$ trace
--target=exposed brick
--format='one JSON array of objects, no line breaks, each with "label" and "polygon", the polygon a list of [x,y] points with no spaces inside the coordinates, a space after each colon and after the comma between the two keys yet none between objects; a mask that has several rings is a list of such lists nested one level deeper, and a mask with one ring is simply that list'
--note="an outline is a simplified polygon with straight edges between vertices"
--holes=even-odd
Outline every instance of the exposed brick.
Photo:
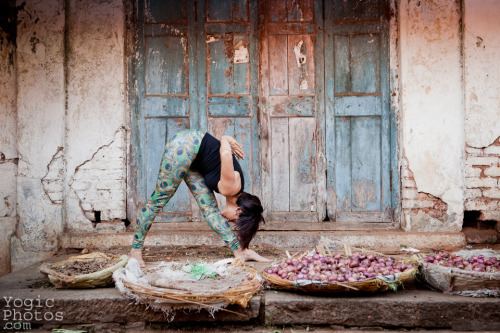
[{"label": "exposed brick", "polygon": [[466,180],[466,184],[467,188],[486,188],[497,187],[498,185],[498,180],[494,178],[473,178],[467,177]]},{"label": "exposed brick", "polygon": [[476,148],[467,146],[466,148],[466,152],[468,155],[475,156],[482,156],[484,154],[483,149],[479,148]]},{"label": "exposed brick", "polygon": [[500,167],[498,166],[491,166],[493,167],[489,167],[484,170],[484,175],[487,176],[496,177],[500,177]]},{"label": "exposed brick", "polygon": [[402,182],[402,186],[408,188],[416,188],[416,182],[412,179],[403,179]]},{"label": "exposed brick", "polygon": [[485,190],[483,192],[484,197],[491,198],[500,199],[500,190],[497,186],[497,188],[493,188]]},{"label": "exposed brick", "polygon": [[434,206],[435,202],[431,200],[418,200],[420,199],[414,200],[408,200],[404,199],[402,205],[403,208],[408,208],[412,209],[421,208],[430,208]]},{"label": "exposed brick", "polygon": [[402,178],[408,178],[406,179],[410,178],[413,179],[414,177],[413,173],[408,168],[404,167],[402,169]]},{"label": "exposed brick", "polygon": [[465,169],[465,173],[466,177],[475,177],[479,178],[482,172],[482,168],[474,167],[468,167]]},{"label": "exposed brick", "polygon": [[484,149],[484,153],[490,155],[500,155],[500,146],[496,145],[492,145]]},{"label": "exposed brick", "polygon": [[466,165],[470,166],[475,165],[495,165],[499,164],[500,160],[500,157],[494,156],[476,156],[474,157],[470,157],[466,159]]},{"label": "exposed brick", "polygon": [[402,193],[403,200],[404,199],[416,199],[418,196],[418,191],[415,189],[417,188],[403,188]]},{"label": "exposed brick", "polygon": [[465,198],[471,200],[469,199],[473,199],[480,198],[482,195],[482,193],[480,189],[467,189],[465,192]]},{"label": "exposed brick", "polygon": [[105,189],[112,190],[124,190],[126,186],[125,185],[125,181],[123,180],[103,180],[96,185],[96,189],[99,190]]},{"label": "exposed brick", "polygon": [[465,210],[471,211],[476,210],[482,211],[495,210],[499,208],[498,202],[496,201],[489,201],[482,199],[476,199],[474,200],[467,200],[465,203]]},{"label": "exposed brick", "polygon": [[[490,210],[482,212],[481,213],[479,217],[480,220],[487,221],[500,221],[500,210],[500,206],[498,207],[499,209],[497,210]],[[497,228],[500,224],[500,222],[497,222]]]}]

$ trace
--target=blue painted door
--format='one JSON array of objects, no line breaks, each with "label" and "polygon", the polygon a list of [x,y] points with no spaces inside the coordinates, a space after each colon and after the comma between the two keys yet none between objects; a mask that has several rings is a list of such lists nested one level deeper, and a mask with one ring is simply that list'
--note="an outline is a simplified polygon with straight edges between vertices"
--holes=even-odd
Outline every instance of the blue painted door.
[{"label": "blue painted door", "polygon": [[[268,220],[287,222],[391,222],[399,193],[394,119],[389,106],[387,1],[381,0],[348,1],[343,0],[138,0],[138,43],[133,86],[133,169],[135,173],[137,206],[145,201],[153,190],[165,140],[179,129],[190,128],[205,130],[220,138],[224,133],[231,135],[244,144],[247,158],[241,163],[244,170],[247,190],[261,196]],[[183,183],[175,196],[155,221],[189,221],[198,219],[198,209]]]},{"label": "blue painted door", "polygon": [[[133,157],[136,185],[136,207],[142,204],[153,192],[165,142],[171,136],[179,130],[190,128],[207,131],[219,138],[224,134],[231,135],[244,144],[246,159],[241,163],[245,176],[245,188],[252,193],[259,190],[258,148],[256,112],[257,98],[257,12],[256,1],[242,0],[208,1],[180,0],[138,0],[138,36],[134,78],[135,92],[135,110],[132,120],[134,140]],[[190,221],[199,219],[199,210],[183,181],[175,195],[154,221]]]},{"label": "blue painted door", "polygon": [[308,0],[268,0],[262,8],[263,14],[261,46],[261,123],[263,155],[263,198],[268,206],[268,218],[274,221],[313,222],[322,220],[325,214],[324,203],[324,170],[321,166],[320,158],[324,155],[320,122],[324,111],[323,102],[323,83],[324,79],[322,37],[322,1]]},{"label": "blue painted door", "polygon": [[386,2],[377,0],[354,1],[340,0],[326,0],[325,5],[325,71],[326,93],[326,143],[328,200],[327,213],[330,220],[341,222],[389,222],[393,219],[394,198],[391,192],[391,178],[397,179],[395,158],[391,158],[391,144],[395,151],[395,139],[390,137],[393,129],[389,101],[389,65],[388,23],[385,16]]}]

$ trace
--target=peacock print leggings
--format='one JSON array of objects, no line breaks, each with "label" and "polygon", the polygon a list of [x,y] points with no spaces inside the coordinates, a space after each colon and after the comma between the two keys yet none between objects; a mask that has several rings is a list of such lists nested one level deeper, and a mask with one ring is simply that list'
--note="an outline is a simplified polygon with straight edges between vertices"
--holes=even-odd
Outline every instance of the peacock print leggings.
[{"label": "peacock print leggings", "polygon": [[138,214],[133,240],[132,248],[141,249],[144,247],[144,241],[156,215],[165,206],[176,191],[182,180],[184,179],[197,202],[200,208],[202,215],[211,228],[218,233],[227,245],[234,251],[240,247],[239,241],[224,217],[220,215],[214,193],[205,184],[203,176],[198,172],[189,169],[199,150],[204,133],[197,130],[185,130],[176,134],[167,142],[162,159],[156,187],[153,194]]}]

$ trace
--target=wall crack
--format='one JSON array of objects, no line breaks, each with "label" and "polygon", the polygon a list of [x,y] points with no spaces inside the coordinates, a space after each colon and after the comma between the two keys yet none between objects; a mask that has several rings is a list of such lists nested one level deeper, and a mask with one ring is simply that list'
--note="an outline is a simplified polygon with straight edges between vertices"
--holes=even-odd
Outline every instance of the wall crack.
[{"label": "wall crack", "polygon": [[125,141],[126,133],[126,129],[122,126],[115,132],[113,140],[109,143],[101,146],[93,153],[91,157],[76,167],[74,172],[69,182],[69,186],[78,199],[78,203],[81,210],[86,219],[92,222],[96,222],[95,212],[101,212],[100,217],[101,221],[106,221],[121,220],[126,218],[126,146]]},{"label": "wall crack", "polygon": [[56,152],[47,166],[47,172],[41,180],[43,190],[48,197],[52,204],[62,204],[63,200],[63,185],[65,166],[64,164],[63,147],[58,147]]}]

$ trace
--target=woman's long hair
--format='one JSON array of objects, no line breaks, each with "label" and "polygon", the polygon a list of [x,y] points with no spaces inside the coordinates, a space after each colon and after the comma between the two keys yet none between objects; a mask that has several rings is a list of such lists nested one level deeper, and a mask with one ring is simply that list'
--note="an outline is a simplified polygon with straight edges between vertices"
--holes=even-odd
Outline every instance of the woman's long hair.
[{"label": "woman's long hair", "polygon": [[262,215],[263,209],[260,199],[258,197],[243,191],[236,202],[241,211],[237,220],[235,223],[236,225],[238,237],[242,249],[247,249],[251,240],[253,239],[259,227],[260,222],[265,222]]}]

